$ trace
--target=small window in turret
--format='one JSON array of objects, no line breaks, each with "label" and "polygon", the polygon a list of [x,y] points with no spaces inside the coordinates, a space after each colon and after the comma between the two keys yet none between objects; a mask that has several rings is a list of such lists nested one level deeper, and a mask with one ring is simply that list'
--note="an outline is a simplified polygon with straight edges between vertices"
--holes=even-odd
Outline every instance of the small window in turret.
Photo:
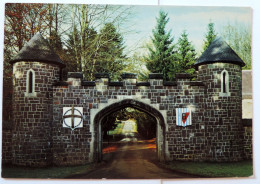
[{"label": "small window in turret", "polygon": [[32,93],[33,91],[33,75],[32,71],[29,71],[29,93]]},{"label": "small window in turret", "polygon": [[223,93],[226,93],[226,72],[223,72],[223,84],[222,82],[223,88]]},{"label": "small window in turret", "polygon": [[25,96],[28,97],[32,97],[36,96],[35,87],[35,74],[34,70],[31,69],[27,71],[26,82],[26,89]]},{"label": "small window in turret", "polygon": [[223,70],[221,73],[221,93],[220,91],[219,96],[230,96],[229,87],[229,75],[227,70]]}]

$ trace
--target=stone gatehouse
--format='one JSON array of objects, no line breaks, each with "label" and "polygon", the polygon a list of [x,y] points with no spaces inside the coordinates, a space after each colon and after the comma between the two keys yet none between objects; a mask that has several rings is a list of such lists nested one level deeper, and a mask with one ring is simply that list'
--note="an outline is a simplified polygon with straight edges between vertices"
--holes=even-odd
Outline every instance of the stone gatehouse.
[{"label": "stone gatehouse", "polygon": [[[53,164],[58,165],[76,165],[102,160],[102,119],[111,113],[126,107],[131,107],[147,113],[157,120],[157,135],[156,139],[158,159],[162,161],[179,160],[208,161],[237,161],[251,157],[251,154],[245,153],[245,143],[251,144],[251,140],[244,141],[249,136],[244,136],[244,128],[242,122],[242,113],[241,68],[245,64],[230,47],[220,38],[216,38],[195,64],[197,71],[196,80],[192,80],[191,76],[187,74],[176,74],[176,81],[164,81],[161,74],[150,74],[148,82],[138,82],[135,74],[127,73],[122,75],[122,81],[118,82],[110,81],[108,74],[97,73],[95,81],[84,81],[82,73],[68,73],[68,78],[65,82],[60,79],[62,69],[65,65],[49,46],[47,42],[38,32],[12,60],[14,77],[13,112],[14,124],[11,131],[3,132],[3,162],[19,165],[42,166]],[[9,148],[4,147],[5,142],[10,142]],[[65,117],[70,118],[68,122]]]}]

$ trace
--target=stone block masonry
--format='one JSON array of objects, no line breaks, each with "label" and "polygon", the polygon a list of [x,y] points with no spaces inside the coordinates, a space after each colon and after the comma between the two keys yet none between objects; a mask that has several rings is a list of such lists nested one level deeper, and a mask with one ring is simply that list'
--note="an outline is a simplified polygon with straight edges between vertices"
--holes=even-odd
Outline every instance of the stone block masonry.
[{"label": "stone block masonry", "polygon": [[[151,75],[149,81],[140,86],[131,74],[129,79],[125,78],[120,86],[110,82],[108,77],[97,78],[94,86],[73,85],[79,78],[70,78],[71,81],[67,81],[68,85],[62,86],[55,86],[53,90],[53,107],[54,111],[53,118],[53,125],[54,162],[59,165],[86,163],[91,160],[90,155],[92,141],[97,141],[98,138],[92,135],[100,133],[89,131],[95,126],[91,119],[91,109],[101,109],[112,100],[115,103],[125,99],[133,99],[137,101],[141,101],[148,100],[151,106],[158,105],[159,111],[166,111],[165,124],[167,128],[165,128],[165,160],[196,160],[201,161],[205,160],[216,161],[234,161],[242,159],[241,141],[240,136],[242,132],[242,126],[240,126],[241,104],[238,96],[241,95],[239,91],[241,79],[238,74],[242,69],[231,64],[225,64],[221,67],[231,68],[230,75],[234,88],[230,89],[231,97],[219,97],[220,90],[214,88],[221,85],[219,76],[222,69],[213,69],[221,66],[217,64],[213,64],[208,66],[202,66],[202,70],[207,68],[207,72],[198,76],[201,81],[191,81],[190,76],[183,74],[178,74],[176,82],[164,84],[163,79],[155,75]],[[73,105],[83,107],[84,111],[84,128],[72,131],[61,127],[62,108]],[[176,126],[176,108],[191,108],[193,125],[185,127]],[[95,148],[93,155],[97,154]],[[216,76],[215,79],[209,75]],[[86,83],[82,80],[81,84]]]},{"label": "stone block masonry", "polygon": [[[240,66],[228,63],[215,63],[213,64],[203,65],[199,67],[199,71],[201,71],[198,76],[198,79],[204,81],[206,87],[205,92],[204,103],[200,103],[200,109],[204,111],[201,121],[205,123],[205,131],[207,139],[205,143],[206,149],[206,155],[213,160],[218,161],[228,161],[235,160],[233,161],[241,160],[243,152],[242,141],[241,137],[243,132],[242,119],[242,101],[241,70]],[[230,96],[220,96],[221,88],[221,73],[223,70],[227,70],[229,75],[230,89],[229,87]]]},{"label": "stone block masonry", "polygon": [[252,147],[253,149],[253,144],[252,137],[253,139],[252,130],[252,120],[250,119],[243,119],[243,140],[244,158],[247,159],[253,159],[253,152]]},{"label": "stone block masonry", "polygon": [[[35,87],[38,97],[25,97],[23,93],[15,93],[14,98],[16,102],[14,106],[16,118],[14,120],[16,124],[13,135],[13,163],[20,165],[41,166],[52,163],[56,165],[78,165],[100,160],[100,147],[101,141],[99,135],[99,123],[94,120],[98,112],[110,113],[117,109],[113,104],[124,104],[118,108],[123,108],[128,106],[151,112],[155,118],[160,119],[158,114],[162,115],[162,124],[158,123],[158,127],[161,131],[160,135],[161,149],[162,154],[159,159],[164,160],[222,161],[237,161],[249,156],[243,152],[249,149],[243,149],[243,127],[241,121],[241,67],[231,64],[216,64],[203,65],[199,67],[198,81],[193,81],[188,74],[178,74],[174,82],[163,81],[162,76],[158,74],[152,74],[147,82],[137,82],[134,75],[125,75],[122,82],[111,82],[107,74],[98,74],[96,81],[84,81],[81,74],[70,74],[67,81],[59,81],[59,69],[42,63],[40,68],[51,74],[47,76],[54,76],[53,81],[41,72],[36,70],[37,82],[51,81],[46,85],[41,84]],[[73,130],[62,127],[63,107],[72,107],[83,107],[83,127]],[[184,127],[176,125],[176,108],[191,108],[193,125]],[[229,79],[232,83],[230,87],[230,96],[220,98],[221,86],[221,72],[225,68],[229,73]],[[16,70],[15,85],[20,88],[15,91],[25,90],[25,69],[21,70],[18,62],[15,66]],[[22,63],[34,68],[31,63]],[[129,103],[122,102],[129,99]],[[103,111],[107,106],[109,110]],[[24,156],[19,157],[19,153]]]},{"label": "stone block masonry", "polygon": [[2,164],[8,164],[12,163],[12,131],[9,129],[3,129],[2,134]]},{"label": "stone block masonry", "polygon": [[[98,136],[99,132],[95,129],[95,122],[91,122],[92,111],[101,109],[112,102],[115,103],[128,99],[136,101],[147,101],[149,106],[158,106],[158,112],[164,114],[164,121],[165,119],[163,146],[164,144],[164,160],[171,160],[220,161],[235,161],[243,159],[242,140],[240,137],[243,133],[239,121],[241,113],[241,106],[239,98],[240,77],[234,78],[239,81],[233,81],[235,88],[230,88],[231,97],[219,97],[220,87],[217,91],[215,88],[220,86],[220,77],[210,78],[210,76],[219,76],[221,71],[219,64],[201,66],[202,73],[198,75],[199,81],[192,81],[188,75],[178,74],[175,82],[164,82],[159,74],[151,74],[148,82],[138,83],[134,77],[129,75],[130,79],[125,76],[122,82],[110,82],[107,75],[101,76],[97,75],[97,80],[92,82],[87,82],[82,79],[82,75],[74,74],[69,75],[68,81],[64,82],[58,82],[58,70],[55,72],[56,80],[52,81],[53,86],[51,85],[45,88],[45,94],[41,97],[51,96],[48,105],[40,103],[41,99],[40,90],[36,87],[37,95],[37,99],[31,98],[25,98],[20,92],[21,100],[17,100],[18,94],[14,97],[16,101],[21,102],[15,105],[17,108],[26,101],[31,100],[30,104],[24,104],[24,109],[19,109],[14,112],[23,116],[32,114],[36,120],[31,120],[26,118],[16,119],[15,122],[19,121],[19,126],[16,124],[15,132],[26,132],[22,140],[17,138],[19,134],[13,134],[13,144],[20,145],[26,144],[28,148],[28,158],[22,158],[18,157],[19,153],[19,147],[14,146],[12,150],[18,150],[12,153],[16,156],[15,162],[19,165],[41,165],[41,161],[33,161],[28,164],[23,164],[18,158],[27,162],[31,156],[37,154],[31,151],[35,150],[39,156],[39,160],[43,160],[42,165],[53,163],[56,165],[76,165],[83,164],[94,161],[98,159]],[[70,107],[73,105],[79,107],[83,107],[83,114],[84,118],[83,127],[73,131],[67,128],[62,127],[62,113],[63,107]],[[192,126],[182,127],[176,125],[176,108],[190,108],[192,111]],[[240,72],[239,66],[235,69],[232,64],[225,64],[221,66],[232,68],[229,74],[230,78]],[[40,130],[35,131],[32,129],[40,129],[36,122],[38,116],[41,117],[39,122],[41,126]],[[125,106],[132,106],[130,103]],[[16,79],[16,84],[20,81]],[[29,112],[34,110],[34,114]],[[30,146],[26,143],[30,141]],[[41,147],[38,142],[42,142]],[[23,150],[20,150],[24,156]],[[42,126],[45,122],[46,126]]]}]

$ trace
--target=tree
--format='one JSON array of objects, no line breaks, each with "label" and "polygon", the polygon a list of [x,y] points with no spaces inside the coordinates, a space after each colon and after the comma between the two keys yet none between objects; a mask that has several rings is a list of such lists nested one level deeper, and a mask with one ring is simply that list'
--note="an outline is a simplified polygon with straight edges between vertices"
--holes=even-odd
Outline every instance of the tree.
[{"label": "tree", "polygon": [[156,137],[157,122],[156,121],[153,117],[146,113],[133,108],[128,107],[123,109],[122,109],[111,114],[107,116],[103,119],[102,124],[104,138],[108,138],[108,131],[111,130],[115,129],[120,122],[125,121],[132,119],[136,120],[138,133],[143,137],[146,138],[152,138]]},{"label": "tree", "polygon": [[138,78],[137,77],[138,81],[147,81],[148,79],[149,72],[146,67],[146,61],[144,57],[138,52],[135,52],[131,57],[126,60],[125,61],[125,68],[124,66],[123,72],[125,72],[136,73]]},{"label": "tree", "polygon": [[157,123],[155,119],[151,116],[144,112],[142,112],[137,110],[136,109],[134,113],[137,125],[137,130],[139,134],[143,137],[147,139],[155,138],[156,136]]},{"label": "tree", "polygon": [[72,5],[72,24],[71,31],[75,42],[76,29],[79,31],[80,45],[80,54],[76,47],[75,49],[75,53],[79,53],[80,57],[76,59],[80,67],[76,70],[83,72],[85,79],[90,80],[94,80],[94,75],[97,71],[97,67],[101,62],[96,58],[100,58],[100,49],[106,45],[108,40],[104,40],[100,33],[97,37],[96,37],[89,41],[91,30],[99,31],[99,29],[103,27],[110,22],[115,26],[118,31],[127,18],[129,14],[129,7],[116,6],[102,5]]},{"label": "tree", "polygon": [[[68,71],[75,72],[81,72],[81,68],[82,66],[80,62],[81,54],[81,45],[80,34],[76,27],[75,26],[75,30],[69,34],[68,33],[68,38],[66,42],[65,41],[66,49],[66,56],[67,56],[64,61],[66,64],[66,68]],[[97,36],[97,32],[93,29],[91,28],[87,30],[88,34],[87,33],[86,45],[88,45],[88,49],[85,51],[86,55],[86,60],[88,61],[92,61],[93,59],[93,49],[94,45],[93,43]],[[91,72],[91,68],[86,68],[87,72]]]},{"label": "tree", "polygon": [[214,28],[214,23],[210,22],[208,25],[208,29],[206,34],[205,36],[206,40],[204,40],[203,50],[204,52],[207,48],[215,38],[217,35]]},{"label": "tree", "polygon": [[176,70],[180,73],[186,73],[193,74],[195,71],[196,70],[192,67],[195,62],[196,58],[196,53],[194,47],[188,39],[188,35],[185,30],[182,34],[178,41],[177,46],[178,49],[176,55],[178,56],[176,56],[178,64],[178,69]]},{"label": "tree", "polygon": [[125,59],[127,59],[126,55],[123,54],[124,46],[123,38],[121,34],[117,31],[115,26],[111,23],[107,23],[101,30],[99,36],[100,41],[103,43],[100,47],[99,49],[98,58],[97,66],[95,70],[96,71],[107,73],[110,73],[110,76],[112,80],[118,78],[124,66],[123,64]]},{"label": "tree", "polygon": [[[148,47],[149,51],[149,54],[147,58],[146,56],[147,64],[147,69],[154,73],[163,73],[164,80],[165,80],[169,79],[169,75],[174,71],[170,69],[173,68],[174,50],[173,52],[174,46],[172,43],[173,42],[173,38],[171,38],[171,31],[167,32],[166,32],[165,28],[167,23],[169,22],[169,18],[167,18],[167,13],[160,11],[159,14],[159,18],[157,18],[157,23],[155,29],[152,30],[153,34],[152,41],[153,45],[152,47]],[[170,75],[173,76],[173,74]]]},{"label": "tree", "polygon": [[47,6],[42,4],[25,4],[15,3],[13,4],[7,3],[5,9],[5,42],[8,46],[12,53],[13,54],[17,53],[23,46],[25,42],[30,40],[37,32],[41,32],[43,33],[45,32],[47,28],[46,19],[48,18],[47,13]]},{"label": "tree", "polygon": [[245,69],[251,69],[251,43],[252,39],[251,32],[251,28],[249,25],[234,23],[233,24],[229,23],[224,27],[222,34],[221,32],[221,34],[223,37],[234,51],[238,54],[245,63],[246,65],[242,68]]},{"label": "tree", "polygon": [[8,61],[16,54],[17,54],[27,41],[30,40],[33,35],[40,31],[43,32],[47,29],[47,25],[45,22],[47,18],[47,6],[42,4],[33,4],[11,3],[7,3],[5,7],[5,25],[4,30],[5,28],[4,47],[4,64],[3,87],[4,85],[3,92],[3,107],[4,105],[3,112],[3,119],[7,120],[11,119],[12,109],[11,103],[12,99],[12,85],[10,85],[12,82],[12,66]]},{"label": "tree", "polygon": [[66,28],[64,28],[67,23],[68,6],[60,4],[47,4],[47,16],[46,23],[48,27],[47,37],[48,35],[50,44],[54,50],[54,51],[61,50],[61,48],[59,47],[63,46],[64,38],[63,40],[62,35],[66,32]]}]

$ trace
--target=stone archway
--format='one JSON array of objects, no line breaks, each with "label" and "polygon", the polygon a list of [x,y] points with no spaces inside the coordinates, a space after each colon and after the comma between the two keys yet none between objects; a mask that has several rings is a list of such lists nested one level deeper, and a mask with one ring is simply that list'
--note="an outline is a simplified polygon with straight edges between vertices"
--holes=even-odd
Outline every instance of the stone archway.
[{"label": "stone archway", "polygon": [[165,132],[167,131],[166,118],[166,110],[160,110],[156,104],[151,104],[149,99],[142,99],[142,102],[138,99],[124,99],[122,100],[110,100],[107,104],[103,104],[97,109],[91,109],[90,115],[91,117],[91,122],[90,130],[92,134],[92,139],[90,145],[90,162],[93,162],[102,160],[102,126],[102,119],[111,113],[115,112],[119,110],[127,107],[131,107],[144,112],[150,115],[156,119],[157,123],[156,141],[157,147],[157,156],[159,161],[169,160],[168,147],[166,143]]}]

